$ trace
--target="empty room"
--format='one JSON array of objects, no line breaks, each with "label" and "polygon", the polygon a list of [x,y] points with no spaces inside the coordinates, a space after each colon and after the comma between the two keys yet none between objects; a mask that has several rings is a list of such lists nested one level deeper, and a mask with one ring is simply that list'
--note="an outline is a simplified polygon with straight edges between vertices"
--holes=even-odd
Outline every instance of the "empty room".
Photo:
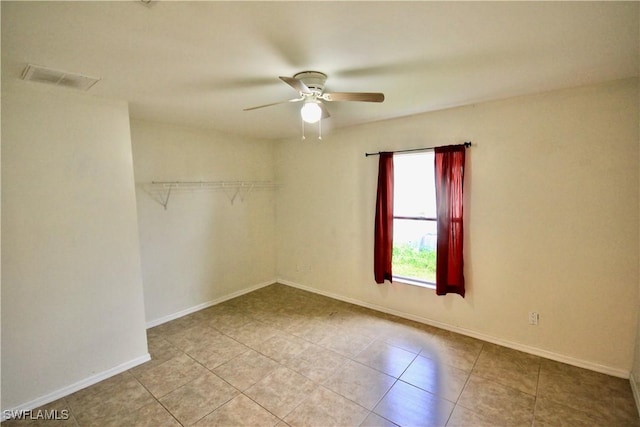
[{"label": "empty room", "polygon": [[640,392],[640,2],[619,2],[159,1],[1,1],[1,425],[144,426],[639,426]]}]

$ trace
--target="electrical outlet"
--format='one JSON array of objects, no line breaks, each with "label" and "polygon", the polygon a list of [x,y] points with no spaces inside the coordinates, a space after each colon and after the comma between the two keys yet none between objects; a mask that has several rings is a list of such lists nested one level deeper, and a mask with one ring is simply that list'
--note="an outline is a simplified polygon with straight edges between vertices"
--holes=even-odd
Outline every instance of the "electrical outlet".
[{"label": "electrical outlet", "polygon": [[529,312],[529,324],[532,325],[538,325],[539,319],[539,313],[535,312]]}]

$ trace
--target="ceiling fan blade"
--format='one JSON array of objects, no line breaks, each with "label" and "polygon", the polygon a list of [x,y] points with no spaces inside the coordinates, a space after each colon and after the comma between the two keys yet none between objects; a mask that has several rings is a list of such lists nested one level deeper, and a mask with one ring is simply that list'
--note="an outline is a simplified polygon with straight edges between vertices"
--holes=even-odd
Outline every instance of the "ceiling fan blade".
[{"label": "ceiling fan blade", "polygon": [[301,98],[296,98],[284,101],[281,101],[263,105],[253,107],[245,108],[244,107],[243,111],[248,111],[262,108],[280,104],[298,102],[302,101],[305,97],[299,97]]},{"label": "ceiling fan blade", "polygon": [[290,77],[280,76],[279,78],[297,91],[301,93],[307,94],[311,94],[313,92],[306,85],[304,82],[295,78]]},{"label": "ceiling fan blade", "polygon": [[350,101],[373,102],[383,102],[385,98],[384,93],[375,93],[353,92],[336,92],[332,93],[325,93],[320,97],[324,100],[329,101]]},{"label": "ceiling fan blade", "polygon": [[318,103],[321,109],[322,113],[321,118],[324,119],[329,118],[330,116],[330,114],[328,110],[325,105],[321,102]]}]

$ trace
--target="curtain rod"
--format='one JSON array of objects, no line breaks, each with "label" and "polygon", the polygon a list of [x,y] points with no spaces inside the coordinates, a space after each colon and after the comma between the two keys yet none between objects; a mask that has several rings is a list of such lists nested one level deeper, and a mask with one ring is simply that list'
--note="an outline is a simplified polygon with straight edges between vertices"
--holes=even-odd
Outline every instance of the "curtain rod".
[{"label": "curtain rod", "polygon": [[[404,150],[390,151],[393,153],[418,152],[416,151],[431,151],[435,149],[437,147],[423,147],[425,148],[408,149]],[[372,153],[365,153],[365,157],[377,155],[381,155],[381,152],[376,152]],[[463,144],[467,148],[472,146],[472,142],[468,141]]]}]

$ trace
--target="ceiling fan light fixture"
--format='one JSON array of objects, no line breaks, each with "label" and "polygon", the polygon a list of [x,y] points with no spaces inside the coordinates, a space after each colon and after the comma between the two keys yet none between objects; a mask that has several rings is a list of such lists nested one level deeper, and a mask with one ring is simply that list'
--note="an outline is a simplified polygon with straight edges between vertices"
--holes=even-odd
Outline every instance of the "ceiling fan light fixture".
[{"label": "ceiling fan light fixture", "polygon": [[320,101],[309,101],[304,103],[303,107],[301,109],[301,116],[303,120],[307,123],[315,123],[319,121],[322,115],[322,110],[318,103]]}]

